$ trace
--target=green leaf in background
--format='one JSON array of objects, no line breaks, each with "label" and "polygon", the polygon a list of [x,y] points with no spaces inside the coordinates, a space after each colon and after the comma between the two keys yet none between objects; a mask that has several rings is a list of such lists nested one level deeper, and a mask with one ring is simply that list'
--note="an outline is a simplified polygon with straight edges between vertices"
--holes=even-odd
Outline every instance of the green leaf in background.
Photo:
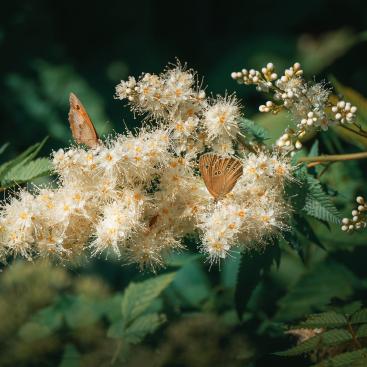
[{"label": "green leaf in background", "polygon": [[340,214],[330,197],[323,189],[319,180],[308,174],[306,168],[303,166],[294,173],[298,182],[290,184],[287,188],[287,194],[290,196],[292,204],[298,213],[301,211],[322,221],[340,224]]},{"label": "green leaf in background", "polygon": [[2,182],[2,186],[6,186],[28,182],[33,180],[37,178],[45,176],[51,173],[52,169],[51,161],[47,158],[39,158],[25,164],[21,164],[17,165],[8,171],[4,177]]},{"label": "green leaf in background", "polygon": [[[14,159],[4,163],[0,167],[0,181],[2,188],[14,183],[18,182],[12,178],[16,178],[17,173],[22,178],[22,169],[27,170],[23,176],[23,178],[30,177],[34,178],[48,173],[50,169],[50,164],[45,162],[46,158],[44,158],[28,167],[28,169],[25,167],[29,164],[31,164],[33,159],[35,158],[46,142],[48,138],[46,137],[44,140],[28,148]],[[36,170],[32,173],[32,169]],[[22,180],[19,181],[23,182]]]},{"label": "green leaf in background", "polygon": [[322,244],[311,225],[310,224],[307,219],[302,216],[296,215],[294,215],[295,227],[299,233],[300,233],[306,238],[310,241],[317,245],[319,247],[323,249],[325,249],[324,245]]},{"label": "green leaf in background", "polygon": [[367,323],[367,308],[364,308],[354,313],[350,321],[351,323],[352,324]]},{"label": "green leaf in background", "polygon": [[331,346],[336,345],[352,340],[352,335],[347,331],[343,329],[333,329],[320,334],[310,338],[303,342],[285,351],[276,353],[277,355],[282,356],[296,356],[302,354],[306,352],[310,352],[318,347],[327,346]]},{"label": "green leaf in background", "polygon": [[258,143],[259,143],[263,144],[268,138],[268,134],[266,129],[265,129],[261,126],[253,121],[245,118],[242,118],[239,122],[239,127],[241,132],[244,136],[249,137],[249,136]]},{"label": "green leaf in background", "polygon": [[285,296],[279,300],[279,305],[278,310],[274,318],[277,321],[291,321],[300,318],[304,315],[321,310],[334,298],[345,299],[353,293],[357,283],[357,280],[353,273],[344,266],[330,260],[329,261],[321,262],[315,265],[311,268],[290,288]]},{"label": "green leaf in background", "polygon": [[362,348],[355,351],[342,353],[334,357],[328,359],[322,362],[312,366],[313,367],[365,367],[367,363],[367,348]]},{"label": "green leaf in background", "polygon": [[166,320],[164,316],[157,313],[151,313],[142,316],[133,321],[130,326],[125,329],[122,337],[128,342],[134,344],[141,342],[145,336],[152,333],[158,329]]},{"label": "green leaf in background", "polygon": [[69,327],[73,328],[77,328],[87,326],[95,323],[101,317],[103,308],[100,305],[97,300],[87,298],[83,295],[71,298],[70,296],[71,303],[68,308],[64,310],[65,319]]},{"label": "green leaf in background", "polygon": [[300,323],[296,328],[307,328],[311,329],[318,328],[332,328],[341,327],[347,325],[347,320],[345,316],[341,314],[334,311],[329,311],[327,312],[310,315],[305,321]]},{"label": "green leaf in background", "polygon": [[198,259],[193,258],[194,261],[186,262],[184,266],[178,271],[171,287],[167,291],[167,295],[172,303],[176,305],[176,307],[194,307],[199,308],[205,300],[209,298],[211,294],[211,288],[207,273],[206,273]]},{"label": "green leaf in background", "polygon": [[163,274],[139,283],[130,283],[124,293],[121,307],[122,313],[122,318],[126,326],[137,317],[144,313],[151,304],[160,294],[173,280],[176,274],[176,273]]},{"label": "green leaf in background", "polygon": [[7,148],[10,144],[11,143],[7,142],[3,144],[0,148],[0,155],[4,153]]},{"label": "green leaf in background", "polygon": [[264,251],[262,252],[258,250],[252,251],[252,253],[246,252],[242,253],[240,265],[238,270],[236,287],[235,292],[235,307],[239,318],[241,319],[251,295],[265,273],[268,272],[274,261],[277,263],[279,262],[279,254],[280,250],[277,242],[273,243],[268,243]]},{"label": "green leaf in background", "polygon": [[81,356],[79,352],[74,345],[70,344],[67,344],[64,350],[64,351],[61,362],[58,366],[59,367],[80,367],[80,358]]},{"label": "green leaf in background", "polygon": [[357,34],[346,28],[340,29],[325,33],[318,37],[317,39],[310,35],[304,35],[299,39],[298,44],[299,60],[302,60],[302,66],[305,72],[309,75],[315,75],[334,62],[338,58],[345,54],[352,46],[366,39],[364,33]]}]

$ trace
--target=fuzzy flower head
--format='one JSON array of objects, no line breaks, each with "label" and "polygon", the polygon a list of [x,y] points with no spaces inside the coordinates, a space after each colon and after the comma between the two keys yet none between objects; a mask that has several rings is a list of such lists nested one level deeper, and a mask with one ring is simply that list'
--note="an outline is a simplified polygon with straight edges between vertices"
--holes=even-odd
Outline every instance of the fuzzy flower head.
[{"label": "fuzzy flower head", "polygon": [[240,117],[240,112],[238,102],[234,96],[222,98],[220,97],[214,101],[212,105],[208,106],[204,113],[203,122],[206,128],[209,140],[213,141],[224,136],[234,139],[239,131],[238,125],[238,121]]}]

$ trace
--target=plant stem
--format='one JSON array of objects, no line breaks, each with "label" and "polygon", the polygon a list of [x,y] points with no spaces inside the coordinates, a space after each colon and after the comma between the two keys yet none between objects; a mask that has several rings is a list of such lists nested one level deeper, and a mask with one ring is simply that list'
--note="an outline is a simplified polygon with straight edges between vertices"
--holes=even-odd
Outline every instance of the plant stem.
[{"label": "plant stem", "polygon": [[347,130],[356,134],[365,138],[367,138],[367,133],[361,131],[357,131],[351,128],[346,126],[347,125],[338,125],[341,127]]},{"label": "plant stem", "polygon": [[309,157],[302,157],[297,161],[300,162],[312,162],[314,163],[310,163],[310,167],[314,166],[323,162],[330,162],[343,161],[359,159],[363,159],[367,158],[367,152],[363,152],[359,153],[344,154],[336,155],[325,155]]}]

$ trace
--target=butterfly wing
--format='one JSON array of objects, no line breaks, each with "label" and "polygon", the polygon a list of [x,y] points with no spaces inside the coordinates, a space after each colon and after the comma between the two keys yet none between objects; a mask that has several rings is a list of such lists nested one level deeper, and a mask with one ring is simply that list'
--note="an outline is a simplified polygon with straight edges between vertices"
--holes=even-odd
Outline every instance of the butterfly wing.
[{"label": "butterfly wing", "polygon": [[232,157],[221,157],[214,166],[213,175],[213,183],[214,191],[219,192],[219,197],[222,197],[229,193],[234,187],[237,181],[243,173],[243,167],[241,161],[236,158]]},{"label": "butterfly wing", "polygon": [[201,156],[199,160],[199,169],[202,177],[207,188],[211,195],[215,198],[217,198],[218,194],[218,193],[213,190],[212,177],[213,179],[212,171],[214,164],[217,159],[217,156],[213,154],[208,153]]},{"label": "butterfly wing", "polygon": [[243,167],[241,161],[233,157],[223,157],[219,155],[210,153],[202,156],[199,161],[199,167],[205,184],[208,190],[215,199],[221,198],[230,192],[243,172]]},{"label": "butterfly wing", "polygon": [[68,117],[73,137],[78,144],[84,144],[92,148],[96,147],[99,143],[98,136],[94,126],[89,116],[84,107],[80,101],[75,94],[71,93],[69,99],[70,104],[70,108]]}]

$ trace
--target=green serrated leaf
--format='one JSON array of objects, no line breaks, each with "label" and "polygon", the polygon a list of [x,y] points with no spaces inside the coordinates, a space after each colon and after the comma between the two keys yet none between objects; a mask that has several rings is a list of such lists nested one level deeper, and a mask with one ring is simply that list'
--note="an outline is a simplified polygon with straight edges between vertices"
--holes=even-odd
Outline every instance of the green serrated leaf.
[{"label": "green serrated leaf", "polygon": [[49,174],[52,168],[50,160],[47,158],[39,158],[26,164],[21,164],[14,167],[7,172],[3,179],[2,184],[3,186],[7,186],[16,183],[24,183]]},{"label": "green serrated leaf", "polygon": [[342,353],[336,356],[323,361],[322,362],[312,366],[313,367],[364,367],[367,363],[367,349],[363,348],[355,351]]},{"label": "green serrated leaf", "polygon": [[352,335],[347,331],[343,329],[334,329],[322,333],[310,338],[289,349],[285,351],[276,353],[276,355],[281,356],[287,357],[300,355],[304,353],[309,352],[321,347],[326,346],[332,346],[336,345],[352,340]]},{"label": "green serrated leaf", "polygon": [[127,325],[144,312],[160,294],[173,280],[176,274],[177,273],[169,273],[138,283],[131,283],[125,291],[123,297],[121,308],[122,312],[122,318],[126,325]]},{"label": "green serrated leaf", "polygon": [[296,224],[296,228],[298,232],[299,232],[306,238],[315,244],[319,247],[325,250],[325,248],[317,236],[311,225],[309,223],[306,218],[302,217],[299,215],[294,215],[294,219]]},{"label": "green serrated leaf", "polygon": [[131,324],[124,332],[123,336],[126,341],[130,343],[134,344],[138,343],[144,339],[144,337],[158,329],[159,326],[163,324],[166,320],[164,316],[157,313],[152,313],[143,315],[135,320]]},{"label": "green serrated leaf", "polygon": [[6,175],[13,168],[17,166],[21,166],[26,164],[35,158],[46,142],[48,138],[47,136],[42,142],[34,144],[34,145],[28,148],[23,152],[15,158],[5,163],[0,166],[0,182],[3,182],[5,174]]},{"label": "green serrated leaf", "polygon": [[286,189],[287,195],[291,200],[292,206],[296,209],[297,213],[303,212],[308,215],[312,216],[322,221],[336,223],[340,223],[340,213],[336,208],[329,195],[325,193],[319,180],[308,174],[306,168],[303,166],[296,170],[295,173],[296,183],[289,184]]},{"label": "green serrated leaf", "polygon": [[247,137],[250,135],[254,140],[260,143],[264,143],[265,140],[268,139],[268,135],[267,130],[253,121],[245,118],[243,118],[239,121],[238,125],[242,134]]},{"label": "green serrated leaf", "polygon": [[352,315],[350,322],[353,324],[363,323],[367,323],[367,309],[365,308],[363,308]]},{"label": "green serrated leaf", "polygon": [[307,175],[308,189],[305,205],[303,210],[309,215],[321,220],[338,224],[340,223],[340,213],[336,208],[330,197],[324,191],[319,181],[315,178],[310,175]]},{"label": "green serrated leaf", "polygon": [[273,244],[269,243],[263,252],[255,251],[251,254],[245,251],[242,255],[237,277],[237,282],[235,292],[235,305],[238,316],[241,319],[251,295],[253,291],[265,272],[269,271],[270,268],[274,261],[277,263],[279,262],[279,246],[277,242]]},{"label": "green serrated leaf", "polygon": [[367,336],[367,324],[362,324],[364,325],[361,325],[358,329],[356,333],[356,337],[359,338],[366,338]]},{"label": "green serrated leaf", "polygon": [[125,326],[125,324],[123,320],[119,319],[111,324],[107,332],[107,336],[110,338],[122,338],[124,334]]},{"label": "green serrated leaf", "polygon": [[287,241],[291,248],[295,250],[299,255],[302,260],[303,262],[304,260],[304,255],[302,245],[300,241],[299,240],[297,233],[293,228],[295,227],[291,226],[291,229],[283,232],[283,238]]},{"label": "green serrated leaf", "polygon": [[334,328],[341,327],[347,325],[347,320],[345,316],[333,311],[310,315],[306,320],[298,325],[297,328],[306,328],[310,329],[319,328]]}]

